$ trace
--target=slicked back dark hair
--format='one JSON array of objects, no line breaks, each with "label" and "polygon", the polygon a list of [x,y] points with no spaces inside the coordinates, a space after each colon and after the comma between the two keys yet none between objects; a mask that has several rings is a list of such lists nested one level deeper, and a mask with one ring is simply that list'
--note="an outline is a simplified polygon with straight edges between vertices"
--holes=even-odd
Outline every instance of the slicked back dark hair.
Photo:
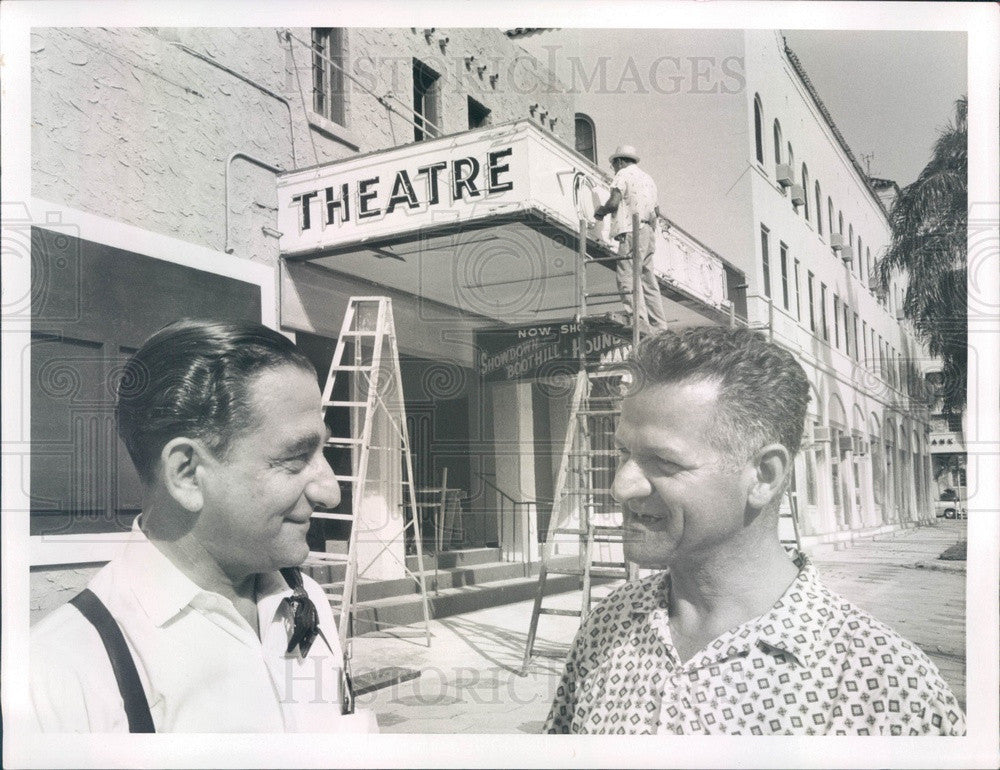
[{"label": "slicked back dark hair", "polygon": [[810,397],[808,380],[802,367],[792,353],[748,329],[704,326],[664,332],[645,338],[638,346],[633,357],[633,389],[650,385],[699,381],[717,382],[720,387],[713,436],[709,437],[719,450],[742,462],[763,446],[775,442],[782,443],[793,457],[800,448],[807,405]]},{"label": "slicked back dark hair", "polygon": [[218,456],[224,456],[233,438],[256,423],[257,419],[248,402],[249,385],[257,375],[280,366],[293,365],[316,376],[311,362],[283,335],[260,324],[185,320],[170,324],[151,336],[127,362],[117,392],[116,418],[118,431],[142,480],[147,484],[153,483],[160,453],[165,444],[179,435],[202,440]]}]

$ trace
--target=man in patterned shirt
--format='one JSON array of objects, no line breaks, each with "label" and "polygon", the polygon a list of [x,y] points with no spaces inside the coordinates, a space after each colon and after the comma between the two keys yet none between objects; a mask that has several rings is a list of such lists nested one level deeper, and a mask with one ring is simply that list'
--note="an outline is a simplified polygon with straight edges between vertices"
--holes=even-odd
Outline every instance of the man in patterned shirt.
[{"label": "man in patterned shirt", "polygon": [[778,540],[778,506],[800,444],[810,390],[805,373],[791,354],[749,330],[704,327],[658,334],[641,342],[633,359],[633,386],[624,399],[616,440],[622,454],[612,490],[623,507],[626,557],[646,568],[670,569],[619,588],[587,616],[574,642],[545,728],[552,733],[963,735],[964,715],[933,663],[914,645],[825,587],[804,554],[791,559]]}]

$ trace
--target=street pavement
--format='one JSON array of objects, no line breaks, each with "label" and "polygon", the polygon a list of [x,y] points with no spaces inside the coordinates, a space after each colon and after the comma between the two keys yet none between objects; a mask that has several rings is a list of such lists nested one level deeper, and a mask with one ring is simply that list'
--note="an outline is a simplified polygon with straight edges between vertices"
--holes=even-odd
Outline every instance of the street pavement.
[{"label": "street pavement", "polygon": [[[562,671],[562,662],[578,625],[578,617],[541,616],[536,649],[543,654],[534,656],[524,676],[519,676],[532,604],[525,601],[431,621],[432,644],[428,649],[423,638],[391,635],[354,639],[352,666],[356,674],[384,667],[400,666],[420,670],[420,677],[358,697],[357,707],[375,710],[382,733],[540,733]],[[931,657],[961,703],[965,705],[965,562],[943,562],[936,558],[949,546],[966,537],[966,522],[938,520],[937,525],[906,530],[858,541],[839,550],[827,547],[810,554],[826,584],[917,644]],[[579,590],[548,598],[545,606],[571,609],[580,607]],[[594,592],[595,600],[607,594],[613,586],[598,586]]]}]

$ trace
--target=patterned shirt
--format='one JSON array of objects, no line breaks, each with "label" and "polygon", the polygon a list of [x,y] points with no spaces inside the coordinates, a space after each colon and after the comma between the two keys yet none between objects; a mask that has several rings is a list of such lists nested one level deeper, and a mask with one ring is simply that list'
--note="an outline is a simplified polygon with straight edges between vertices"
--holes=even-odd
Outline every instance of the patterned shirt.
[{"label": "patterned shirt", "polygon": [[628,165],[617,172],[612,182],[612,189],[617,189],[623,198],[613,215],[610,236],[614,237],[622,233],[632,233],[632,214],[638,214],[641,222],[649,223],[653,220],[656,207],[658,194],[657,187],[653,179],[637,165],[633,163]]},{"label": "patterned shirt", "polygon": [[661,573],[620,587],[588,615],[576,636],[544,731],[551,733],[672,734],[895,735],[964,735],[964,715],[933,663],[916,646],[824,586],[810,563],[801,554],[795,561],[800,570],[796,580],[767,613],[721,635],[686,662],[681,662],[671,640],[668,603],[669,573]]}]

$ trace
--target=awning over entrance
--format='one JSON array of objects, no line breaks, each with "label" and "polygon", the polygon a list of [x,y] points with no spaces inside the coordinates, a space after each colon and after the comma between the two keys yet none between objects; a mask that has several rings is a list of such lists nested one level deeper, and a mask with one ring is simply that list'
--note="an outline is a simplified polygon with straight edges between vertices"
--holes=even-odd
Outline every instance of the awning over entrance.
[{"label": "awning over entrance", "polygon": [[[278,178],[278,222],[282,255],[288,261],[309,261],[328,270],[396,289],[492,321],[512,325],[573,318],[582,292],[587,291],[590,314],[620,309],[612,263],[582,269],[579,239],[580,219],[591,221],[594,209],[608,197],[610,180],[601,171],[528,120],[397,147],[284,174]],[[668,228],[658,247],[655,267],[665,280],[668,316],[680,325],[721,321],[725,314],[726,269],[720,259],[684,234]],[[607,238],[607,220],[589,228],[584,248],[591,257],[613,256],[617,244]]]}]

